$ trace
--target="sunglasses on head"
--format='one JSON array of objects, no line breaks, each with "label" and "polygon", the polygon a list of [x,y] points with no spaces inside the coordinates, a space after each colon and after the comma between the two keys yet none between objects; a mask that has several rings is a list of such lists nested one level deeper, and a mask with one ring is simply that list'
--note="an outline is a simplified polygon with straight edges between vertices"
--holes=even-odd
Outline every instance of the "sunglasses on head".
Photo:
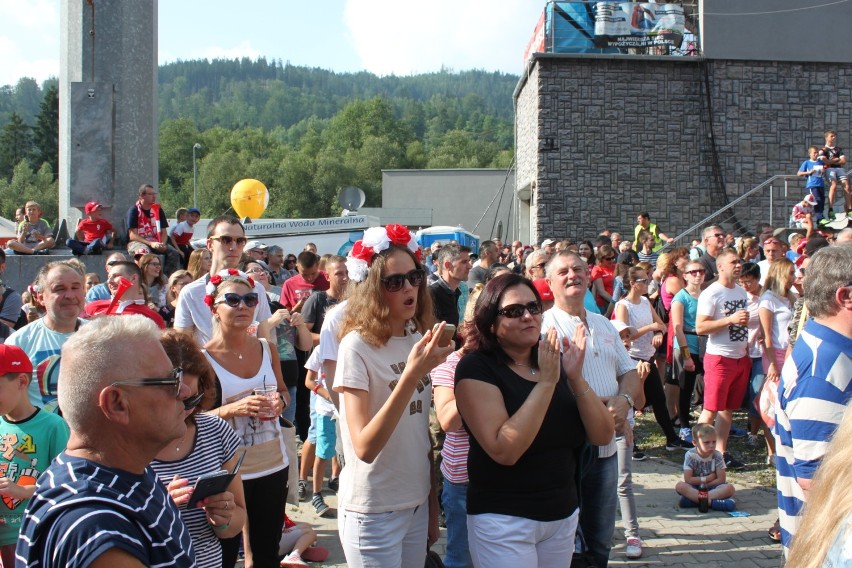
[{"label": "sunglasses on head", "polygon": [[405,274],[395,274],[382,278],[381,281],[385,289],[389,292],[395,292],[401,290],[404,286],[404,282],[407,280],[411,286],[416,288],[420,286],[425,276],[425,271],[422,269],[415,269]]},{"label": "sunglasses on head", "polygon": [[229,246],[235,242],[238,246],[245,246],[248,240],[244,237],[233,237],[224,235],[222,236],[214,236],[210,237],[211,240],[218,241],[227,246]]},{"label": "sunglasses on head", "polygon": [[222,300],[215,303],[220,304],[224,303],[233,308],[237,308],[242,301],[248,308],[253,308],[257,306],[259,301],[257,292],[250,292],[243,295],[240,295],[236,293],[225,293]]},{"label": "sunglasses on head", "polygon": [[540,303],[536,301],[533,301],[526,304],[512,304],[499,309],[497,313],[500,316],[504,316],[511,319],[522,317],[525,311],[530,313],[530,315],[539,315],[542,311],[542,307]]}]

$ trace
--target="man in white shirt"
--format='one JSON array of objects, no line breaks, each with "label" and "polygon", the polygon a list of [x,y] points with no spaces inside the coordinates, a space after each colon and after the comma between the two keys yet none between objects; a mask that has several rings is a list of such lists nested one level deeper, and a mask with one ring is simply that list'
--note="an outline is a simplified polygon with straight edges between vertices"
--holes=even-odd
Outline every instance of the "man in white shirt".
[{"label": "man in white shirt", "polygon": [[748,316],[746,292],[736,284],[741,272],[742,261],[733,250],[723,249],[716,258],[719,279],[699,295],[695,329],[699,335],[708,335],[708,340],[704,362],[704,408],[698,422],[715,424],[717,432],[717,448],[725,457],[726,464],[729,469],[740,469],[744,465],[727,452],[727,443],[733,416],[733,411],[741,406],[747,386],[752,361],[748,355]]},{"label": "man in white shirt", "polygon": [[[584,300],[590,277],[587,262],[575,252],[561,251],[548,263],[546,270],[546,279],[553,293],[555,306],[544,314],[542,321],[542,333],[554,327],[561,338],[566,337],[571,341],[578,326],[583,326],[588,336],[582,373],[592,389],[607,405],[615,421],[616,433],[621,434],[630,429],[627,419],[628,412],[633,406],[642,407],[644,398],[635,363],[628,354],[614,328],[605,317],[585,311]],[[605,567],[608,561],[614,527],[617,495],[618,464],[615,438],[607,445],[596,448],[593,464],[582,473],[579,529],[582,533],[589,553],[595,558],[596,565]]]},{"label": "man in white shirt", "polygon": [[[244,227],[236,217],[227,215],[215,218],[208,224],[208,234],[206,246],[211,253],[211,268],[208,274],[185,286],[179,295],[174,322],[175,328],[186,333],[192,333],[200,346],[204,346],[213,336],[212,313],[210,307],[204,303],[205,287],[211,276],[226,268],[237,268],[246,242]],[[260,322],[257,335],[275,341],[271,335],[272,327],[266,323],[271,314],[268,302],[260,301],[255,309],[254,316],[256,321]],[[262,283],[255,282],[255,291],[261,299],[267,297]]]}]

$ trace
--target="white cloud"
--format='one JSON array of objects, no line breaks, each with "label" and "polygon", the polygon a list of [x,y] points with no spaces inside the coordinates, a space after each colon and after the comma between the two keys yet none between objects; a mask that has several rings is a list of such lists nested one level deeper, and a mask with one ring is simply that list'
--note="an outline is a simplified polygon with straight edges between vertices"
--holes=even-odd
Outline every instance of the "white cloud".
[{"label": "white cloud", "polygon": [[59,15],[58,2],[54,0],[28,0],[12,1],[2,0],[0,4],[0,19],[3,23],[0,41],[0,85],[16,84],[19,78],[26,76],[42,81],[51,76],[59,76]]},{"label": "white cloud", "polygon": [[523,53],[545,4],[544,0],[433,0],[428,3],[413,3],[394,0],[346,0],[344,18],[357,52],[367,70],[380,74],[408,74],[438,70],[442,65],[457,71],[475,68],[521,73]]}]

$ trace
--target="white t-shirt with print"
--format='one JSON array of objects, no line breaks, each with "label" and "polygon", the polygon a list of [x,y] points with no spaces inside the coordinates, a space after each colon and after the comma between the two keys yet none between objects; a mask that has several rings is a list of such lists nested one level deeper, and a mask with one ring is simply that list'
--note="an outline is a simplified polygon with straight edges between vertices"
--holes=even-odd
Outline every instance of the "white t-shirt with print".
[{"label": "white t-shirt with print", "polygon": [[[704,290],[699,297],[698,302],[697,315],[709,316],[713,320],[719,320],[731,315],[740,310],[748,310],[748,302],[745,290],[735,284],[733,288],[728,288],[717,281]],[[706,353],[714,355],[737,359],[747,356],[748,340],[748,326],[730,324],[716,332],[709,335]]]},{"label": "white t-shirt with print", "polygon": [[[379,513],[403,510],[423,504],[428,497],[430,486],[430,463],[428,454],[431,450],[428,426],[431,391],[430,378],[428,374],[421,378],[407,406],[385,446],[372,463],[366,463],[356,457],[347,420],[346,404],[341,396],[341,428],[346,466],[340,474],[339,505],[349,511],[364,513]],[[412,346],[423,337],[417,332],[403,337],[391,337],[385,346],[375,347],[365,342],[354,330],[341,339],[333,388],[339,392],[344,388],[363,390],[369,393],[369,416],[375,416],[388,399],[401,376]]]}]

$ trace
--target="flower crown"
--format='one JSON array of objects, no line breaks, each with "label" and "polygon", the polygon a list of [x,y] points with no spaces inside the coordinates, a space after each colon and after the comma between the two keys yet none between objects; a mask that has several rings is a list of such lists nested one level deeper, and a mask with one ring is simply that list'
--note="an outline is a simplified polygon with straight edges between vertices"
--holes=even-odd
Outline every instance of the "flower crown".
[{"label": "flower crown", "polygon": [[205,287],[204,303],[212,309],[214,305],[215,294],[218,286],[222,283],[225,278],[232,277],[239,277],[245,279],[253,290],[255,283],[253,279],[244,272],[238,270],[233,268],[228,268],[220,271],[211,277]]},{"label": "flower crown", "polygon": [[359,283],[366,279],[369,269],[375,256],[393,245],[407,247],[415,256],[420,263],[421,254],[413,233],[404,226],[395,224],[384,227],[372,227],[366,230],[362,238],[354,244],[347,258],[346,263],[349,279]]}]

